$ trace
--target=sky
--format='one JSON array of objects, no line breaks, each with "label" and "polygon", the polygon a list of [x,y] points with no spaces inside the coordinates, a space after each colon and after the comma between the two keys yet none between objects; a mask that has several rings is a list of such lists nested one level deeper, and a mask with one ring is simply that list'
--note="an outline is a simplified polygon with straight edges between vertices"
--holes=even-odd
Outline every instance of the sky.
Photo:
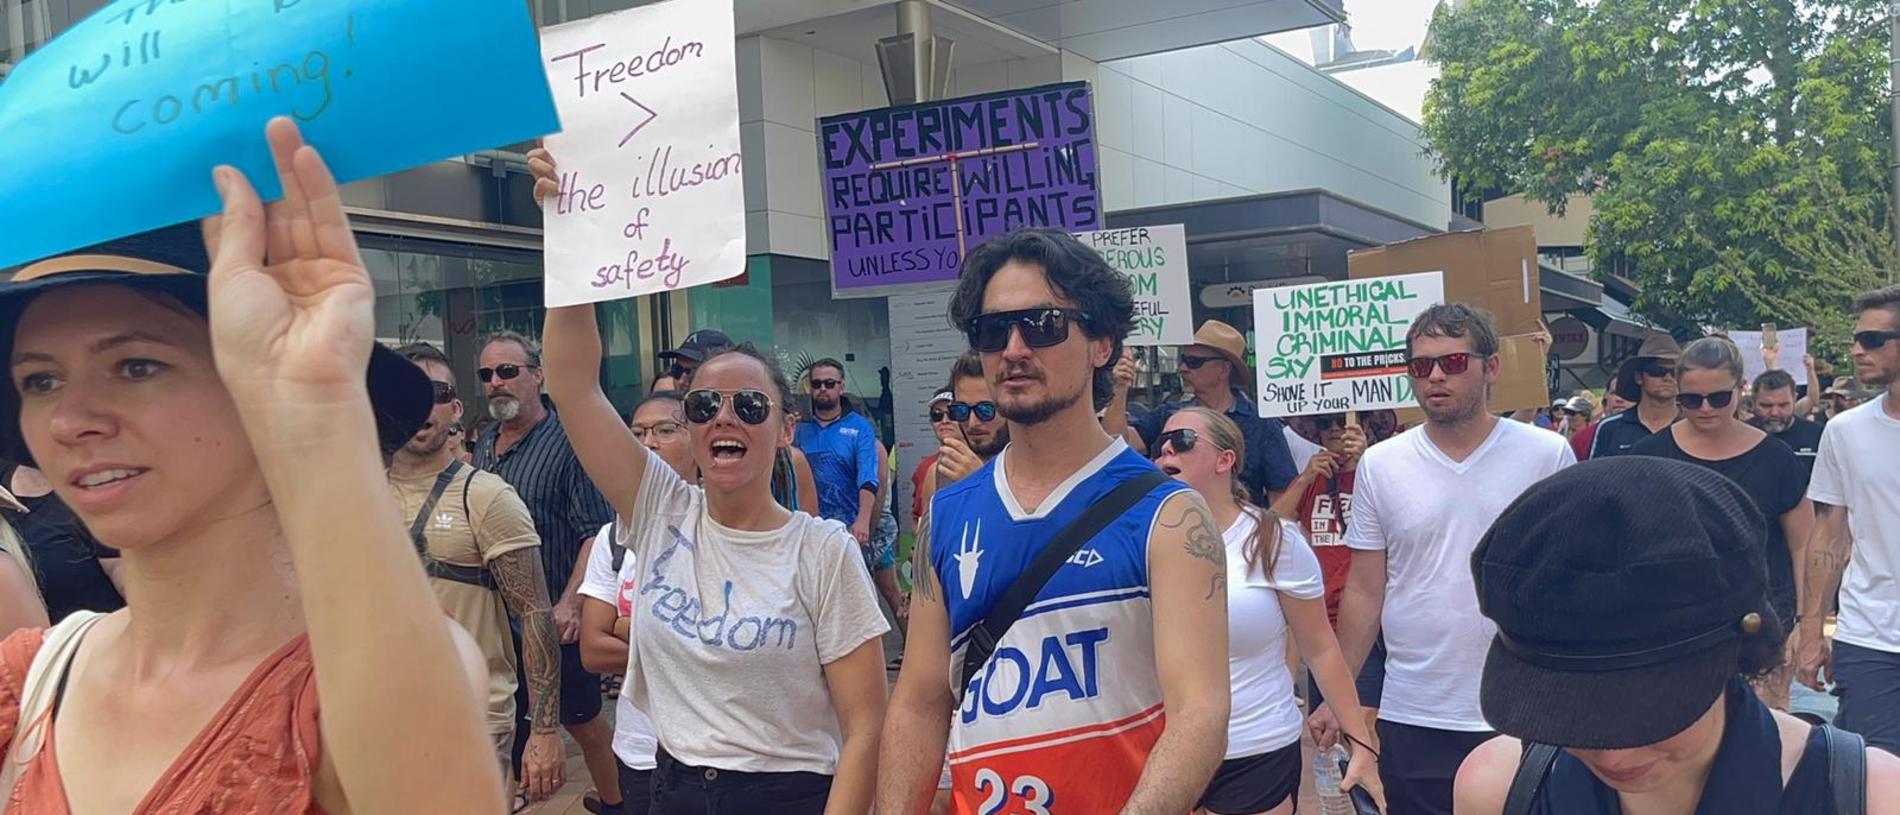
[{"label": "sky", "polygon": [[[1399,52],[1422,43],[1433,11],[1440,0],[1343,0],[1352,28],[1353,45],[1360,50],[1384,49]],[[1420,109],[1424,95],[1438,71],[1423,61],[1334,73],[1333,77],[1416,122],[1420,117]],[[1263,38],[1268,43],[1310,64],[1313,60],[1312,31],[1292,31]]]}]

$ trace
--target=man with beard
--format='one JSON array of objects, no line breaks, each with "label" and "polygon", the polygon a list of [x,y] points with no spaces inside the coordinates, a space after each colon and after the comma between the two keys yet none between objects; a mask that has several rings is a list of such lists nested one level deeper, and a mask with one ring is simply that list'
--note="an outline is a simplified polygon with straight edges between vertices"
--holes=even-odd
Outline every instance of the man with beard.
[{"label": "man with beard", "polygon": [[[601,716],[602,696],[600,677],[585,670],[579,652],[580,612],[579,590],[595,531],[613,520],[613,510],[582,469],[551,402],[541,393],[544,376],[536,343],[517,333],[505,330],[488,337],[480,353],[478,374],[486,397],[489,414],[496,420],[480,435],[472,461],[476,468],[496,474],[516,490],[530,512],[539,539],[544,578],[553,606],[553,618],[561,644],[560,722],[581,747],[591,777],[609,813],[619,812],[617,764],[611,748],[612,728]],[[517,752],[532,723],[517,718]],[[525,709],[528,704],[517,695],[517,710]]]},{"label": "man with beard", "polygon": [[[1900,449],[1900,285],[1862,294],[1856,304],[1861,312],[1854,335],[1853,356],[1857,380],[1882,392],[1864,404],[1835,416],[1825,427],[1808,492],[1818,521],[1809,542],[1803,608],[1797,624],[1796,668],[1799,680],[1820,691],[1820,672],[1826,668],[1840,697],[1839,726],[1863,735],[1869,744],[1900,754],[1900,568],[1900,467],[1894,466],[1895,451]],[[1837,592],[1840,610],[1831,653],[1823,631],[1824,617]]]},{"label": "man with beard", "polygon": [[1753,425],[1786,444],[1795,454],[1801,466],[1801,480],[1804,490],[1810,479],[1823,431],[1820,425],[1797,416],[1796,383],[1789,373],[1779,370],[1769,370],[1758,376],[1753,383],[1755,406]]},{"label": "man with beard", "polygon": [[[1576,461],[1565,439],[1522,422],[1500,420],[1486,410],[1500,371],[1497,336],[1491,316],[1466,304],[1433,305],[1415,319],[1407,333],[1408,372],[1426,423],[1366,449],[1356,471],[1351,522],[1344,534],[1353,556],[1338,616],[1338,636],[1350,666],[1359,671],[1381,631],[1386,646],[1385,681],[1379,709],[1380,771],[1392,812],[1449,815],[1453,810],[1453,779],[1464,756],[1493,736],[1478,703],[1481,672],[1495,627],[1478,610],[1469,558],[1492,523],[1526,488]],[[1338,727],[1330,707],[1323,706],[1313,715],[1312,730],[1324,734]]]},{"label": "man with beard", "polygon": [[1608,416],[1596,426],[1588,458],[1597,458],[1627,454],[1634,445],[1667,428],[1679,418],[1680,412],[1676,399],[1678,388],[1675,366],[1681,354],[1681,348],[1673,338],[1665,334],[1650,334],[1635,356],[1621,365],[1611,389],[1624,399],[1635,403],[1634,407]]},{"label": "man with beard", "polygon": [[532,730],[524,749],[519,786],[529,801],[547,800],[564,784],[564,755],[558,727],[560,661],[558,645],[532,518],[514,490],[498,476],[465,466],[456,458],[449,429],[459,424],[463,411],[449,362],[439,349],[419,342],[398,351],[422,370],[434,388],[434,406],[426,424],[393,456],[388,477],[426,569],[444,610],[469,632],[481,649],[489,672],[487,721],[505,777],[510,777],[515,731],[516,662],[509,624],[512,620],[521,632]]},{"label": "man with beard", "polygon": [[965,351],[953,364],[949,392],[953,400],[945,406],[946,417],[958,431],[942,440],[935,460],[936,466],[926,477],[916,500],[920,507],[928,507],[929,500],[939,488],[955,483],[993,459],[1009,442],[1009,429],[990,397],[990,388],[983,372],[981,355],[973,351]]},{"label": "man with beard", "polygon": [[[1225,546],[1204,501],[1105,430],[1094,415],[1112,394],[1111,372],[1133,323],[1132,286],[1094,251],[1059,229],[1023,229],[976,246],[966,258],[949,311],[980,357],[991,399],[1009,428],[1009,446],[970,475],[937,491],[916,539],[914,567],[917,582],[907,652],[882,732],[877,811],[922,811],[934,792],[949,740],[953,812],[1025,811],[1179,813],[1193,809],[1224,755],[1229,705]],[[1052,541],[1112,492],[1133,502],[1110,516],[1052,571],[1011,590]],[[1029,604],[1028,616],[1003,612],[1001,619],[985,621],[1010,594]]]}]

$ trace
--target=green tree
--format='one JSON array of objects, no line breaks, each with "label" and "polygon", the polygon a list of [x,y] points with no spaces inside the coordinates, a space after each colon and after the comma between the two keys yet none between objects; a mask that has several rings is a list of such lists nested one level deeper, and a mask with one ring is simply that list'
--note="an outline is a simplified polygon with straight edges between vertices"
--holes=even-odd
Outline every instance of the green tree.
[{"label": "green tree", "polygon": [[1597,269],[1628,277],[1641,287],[1637,312],[1671,327],[1744,327],[1766,321],[1813,327],[1819,355],[1840,358],[1850,328],[1846,305],[1854,292],[1885,283],[1894,267],[1886,174],[1891,132],[1886,94],[1887,36],[1883,0],[1470,0],[1455,7],[1441,6],[1434,18],[1430,55],[1443,69],[1426,98],[1423,123],[1441,172],[1484,194],[1522,193],[1560,213],[1569,195],[1589,194],[1595,202],[1587,249]]}]

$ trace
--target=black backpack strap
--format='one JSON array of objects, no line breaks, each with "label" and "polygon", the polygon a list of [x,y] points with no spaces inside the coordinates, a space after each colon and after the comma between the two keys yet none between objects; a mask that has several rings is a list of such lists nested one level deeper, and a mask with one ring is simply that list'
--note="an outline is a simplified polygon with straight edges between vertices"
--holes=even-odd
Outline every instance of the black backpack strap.
[{"label": "black backpack strap", "polygon": [[430,493],[421,506],[410,527],[410,535],[419,555],[428,561],[428,543],[424,532],[434,510],[440,499],[463,467],[458,460],[451,460],[450,465],[439,474]]},{"label": "black backpack strap", "polygon": [[1834,815],[1865,815],[1867,786],[1866,775],[1866,749],[1864,739],[1858,734],[1823,724],[1821,728],[1825,735],[1829,772],[1829,780],[1834,802]]},{"label": "black backpack strap", "polygon": [[[411,537],[428,576],[493,590],[499,587],[491,573],[484,566],[468,566],[446,563],[430,556],[425,531],[434,510],[442,496],[462,471],[463,465],[458,461],[451,461],[450,466],[438,475],[430,493],[410,526]],[[465,518],[469,518],[472,535],[475,523],[467,513],[467,481],[464,481],[464,496]]]},{"label": "black backpack strap", "polygon": [[1527,743],[1507,796],[1501,815],[1529,815],[1545,780],[1558,755],[1559,748],[1554,745]]},{"label": "black backpack strap", "polygon": [[608,540],[611,551],[613,572],[617,576],[621,570],[628,550],[618,542],[618,521],[617,516],[610,523]]},{"label": "black backpack strap", "polygon": [[1090,506],[1052,539],[1003,593],[987,615],[971,630],[964,654],[958,692],[959,698],[969,682],[988,662],[1000,640],[1056,572],[1078,549],[1155,488],[1167,482],[1169,476],[1156,469],[1128,479]]}]

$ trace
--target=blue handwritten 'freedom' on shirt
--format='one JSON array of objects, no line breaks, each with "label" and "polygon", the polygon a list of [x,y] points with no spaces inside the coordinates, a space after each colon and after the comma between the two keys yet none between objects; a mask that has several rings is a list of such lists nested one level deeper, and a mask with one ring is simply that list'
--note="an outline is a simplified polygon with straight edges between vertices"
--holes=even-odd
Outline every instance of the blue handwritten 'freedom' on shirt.
[{"label": "blue handwritten 'freedom' on shirt", "polygon": [[649,568],[648,579],[639,589],[642,596],[658,593],[650,609],[653,616],[680,637],[711,647],[746,652],[771,644],[788,651],[796,646],[798,621],[769,615],[734,616],[732,610],[733,581],[724,580],[720,611],[715,617],[703,615],[709,610],[692,586],[675,586],[667,581],[664,570],[679,549],[693,550],[693,545],[676,526],[668,525],[671,541]]}]

